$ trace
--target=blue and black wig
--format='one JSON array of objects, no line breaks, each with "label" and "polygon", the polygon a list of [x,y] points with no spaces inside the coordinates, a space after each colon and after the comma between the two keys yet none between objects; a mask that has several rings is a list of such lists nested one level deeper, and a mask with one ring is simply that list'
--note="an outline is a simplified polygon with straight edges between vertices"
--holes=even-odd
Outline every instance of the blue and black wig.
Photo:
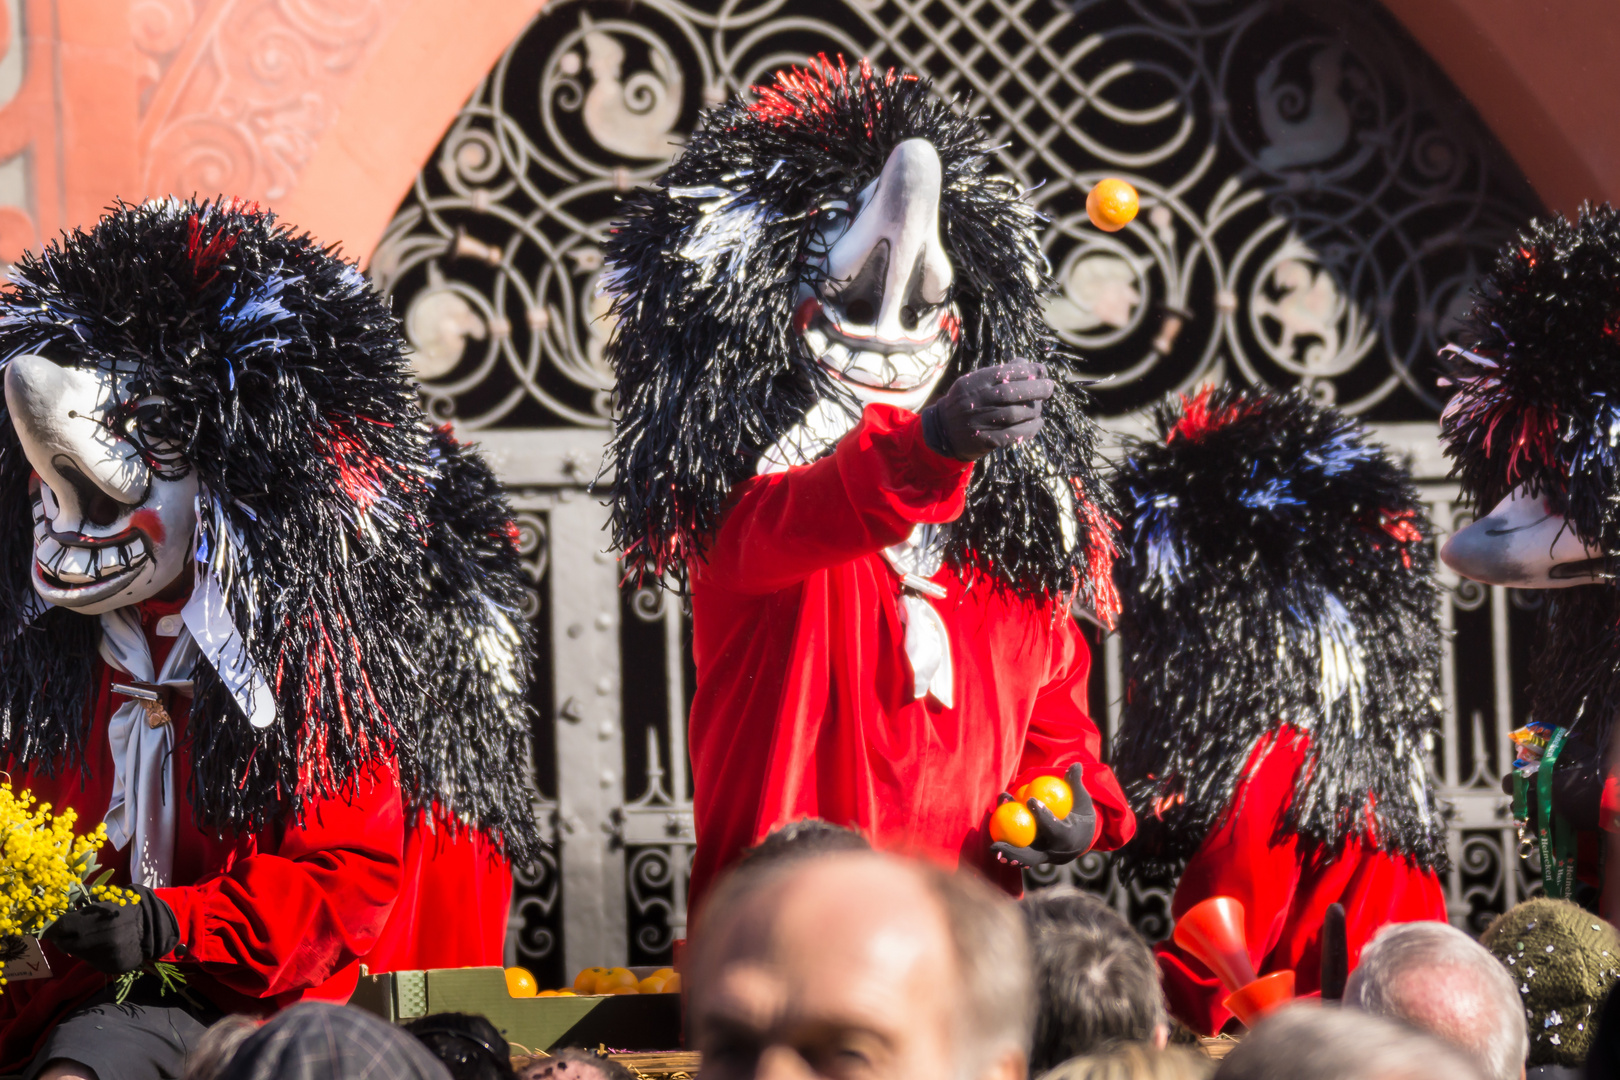
[{"label": "blue and black wig", "polygon": [[[536,850],[529,780],[528,640],[512,517],[487,466],[469,450],[428,426],[417,399],[396,321],[356,267],[252,205],[171,200],[114,208],[98,222],[22,257],[0,299],[0,362],[29,351],[63,364],[114,367],[133,374],[135,395],[161,397],[168,405],[141,419],[140,436],[167,456],[154,469],[195,469],[199,479],[197,563],[216,577],[254,664],[274,688],[278,716],[267,729],[254,729],[206,661],[200,662],[186,737],[192,745],[188,796],[205,828],[257,830],[302,813],[310,799],[333,796],[383,756],[397,758],[409,809],[482,830],[517,859]],[[0,414],[0,765],[77,770],[84,759],[99,619],[56,607],[34,619],[29,466],[8,416]]]},{"label": "blue and black wig", "polygon": [[1139,818],[1138,838],[1125,853],[1127,871],[1159,877],[1175,873],[1228,812],[1256,741],[1287,726],[1309,740],[1290,809],[1277,838],[1297,834],[1317,856],[1339,853],[1350,841],[1369,841],[1431,869],[1445,865],[1443,830],[1429,784],[1426,757],[1440,714],[1440,636],[1430,525],[1408,473],[1351,420],[1302,396],[1224,387],[1162,403],[1156,411],[1158,438],[1131,446],[1114,482],[1122,515],[1122,555],[1115,568],[1122,606],[1124,700],[1113,763]]}]

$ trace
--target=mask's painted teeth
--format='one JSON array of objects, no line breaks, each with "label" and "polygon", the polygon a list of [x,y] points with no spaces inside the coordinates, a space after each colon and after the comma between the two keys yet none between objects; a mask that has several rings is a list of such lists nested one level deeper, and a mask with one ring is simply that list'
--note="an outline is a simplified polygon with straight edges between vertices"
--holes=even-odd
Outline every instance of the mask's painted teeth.
[{"label": "mask's painted teeth", "polygon": [[912,352],[885,353],[869,350],[859,350],[831,338],[819,325],[812,324],[802,331],[803,340],[811,355],[827,369],[842,379],[873,389],[895,392],[912,390],[936,378],[949,361],[953,344],[948,333],[943,331],[927,346]]}]

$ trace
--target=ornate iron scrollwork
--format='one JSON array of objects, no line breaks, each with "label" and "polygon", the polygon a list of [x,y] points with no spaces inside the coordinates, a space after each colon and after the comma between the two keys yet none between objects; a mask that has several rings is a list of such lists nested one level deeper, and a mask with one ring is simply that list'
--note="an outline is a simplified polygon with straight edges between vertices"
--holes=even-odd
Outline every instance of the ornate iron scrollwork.
[{"label": "ornate iron scrollwork", "polygon": [[[831,0],[811,6],[763,0],[551,0],[471,96],[405,200],[370,263],[373,279],[396,298],[430,411],[467,429],[611,426],[611,374],[603,360],[607,307],[596,291],[603,237],[623,192],[657,177],[707,107],[821,51],[921,72],[983,119],[1001,147],[995,166],[1016,178],[1049,221],[1043,242],[1061,290],[1048,307],[1051,324],[1105,381],[1094,390],[1103,414],[1119,417],[1173,389],[1221,379],[1293,387],[1376,421],[1432,419],[1441,403],[1432,360],[1481,268],[1539,204],[1506,156],[1447,81],[1374,0],[1071,0]],[[626,646],[625,672],[663,672],[664,690],[625,712],[626,775],[634,775],[627,822],[690,821],[687,791],[649,775],[661,752],[685,754],[669,727],[684,699],[678,620],[655,596],[634,595],[628,607]],[[627,892],[637,956],[659,954],[685,917],[668,899],[682,889],[686,841],[629,848]],[[1515,894],[1496,832],[1455,832],[1454,901],[1479,909]],[[1084,217],[1085,191],[1105,174],[1126,177],[1142,192],[1142,215],[1122,233],[1101,234]],[[1118,900],[1156,936],[1169,929],[1167,895],[1160,888]],[[1114,870],[1097,858],[1071,872],[1077,884],[1118,891]],[[1454,595],[1457,618],[1487,617],[1486,591],[1463,588]]]}]

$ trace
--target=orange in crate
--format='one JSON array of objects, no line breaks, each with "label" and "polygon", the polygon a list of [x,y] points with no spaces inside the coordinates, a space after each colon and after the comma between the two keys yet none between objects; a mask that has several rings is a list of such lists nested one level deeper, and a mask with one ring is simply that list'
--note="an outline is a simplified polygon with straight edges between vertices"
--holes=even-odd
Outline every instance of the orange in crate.
[{"label": "orange in crate", "polygon": [[518,966],[505,969],[505,978],[508,994],[513,997],[533,997],[538,995],[538,984],[532,973],[525,968]]}]

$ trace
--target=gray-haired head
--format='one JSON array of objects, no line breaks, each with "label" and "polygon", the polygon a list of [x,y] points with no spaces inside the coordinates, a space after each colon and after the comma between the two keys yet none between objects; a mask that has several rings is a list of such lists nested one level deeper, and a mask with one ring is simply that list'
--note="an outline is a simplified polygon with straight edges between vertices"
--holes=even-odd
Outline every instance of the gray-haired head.
[{"label": "gray-haired head", "polygon": [[1470,1052],[1490,1080],[1515,1080],[1523,1075],[1528,1047],[1528,1035],[1522,1002],[1506,970],[1483,946],[1461,931],[1440,922],[1414,922],[1386,926],[1363,951],[1346,989],[1345,1002],[1371,1014],[1404,1021]]},{"label": "gray-haired head", "polygon": [[1038,1002],[1030,1059],[1030,1075],[1036,1076],[1075,1056],[1090,1054],[1114,1040],[1147,1043],[1163,1040],[1168,1022],[1156,961],[1148,943],[1100,897],[1064,885],[1027,894],[1020,905],[1029,932]]},{"label": "gray-haired head", "polygon": [[1435,1037],[1396,1021],[1365,1015],[1349,1009],[1295,1005],[1269,1016],[1223,1060],[1213,1080],[1448,1080],[1487,1080],[1472,1057]]}]

